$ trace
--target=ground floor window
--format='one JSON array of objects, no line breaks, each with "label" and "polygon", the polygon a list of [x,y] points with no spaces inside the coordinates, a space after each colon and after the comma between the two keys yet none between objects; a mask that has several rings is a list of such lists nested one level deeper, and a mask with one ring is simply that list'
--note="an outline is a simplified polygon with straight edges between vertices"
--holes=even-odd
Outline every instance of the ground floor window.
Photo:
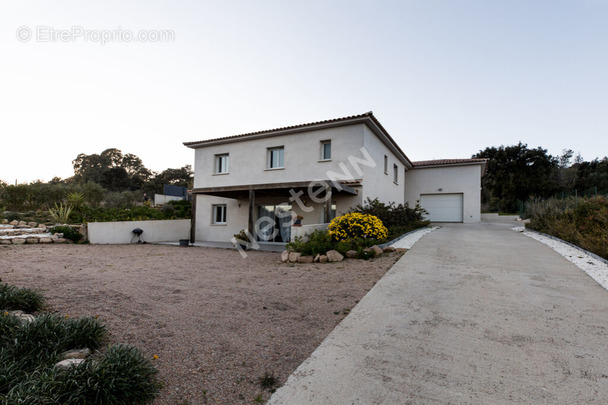
[{"label": "ground floor window", "polygon": [[291,235],[292,213],[292,206],[288,204],[272,205],[274,204],[263,204],[258,206],[258,219],[256,223],[256,236],[258,241],[273,242],[279,242],[286,243],[290,242]]},{"label": "ground floor window", "polygon": [[212,207],[212,223],[215,224],[226,224],[226,205],[224,204],[214,204]]}]

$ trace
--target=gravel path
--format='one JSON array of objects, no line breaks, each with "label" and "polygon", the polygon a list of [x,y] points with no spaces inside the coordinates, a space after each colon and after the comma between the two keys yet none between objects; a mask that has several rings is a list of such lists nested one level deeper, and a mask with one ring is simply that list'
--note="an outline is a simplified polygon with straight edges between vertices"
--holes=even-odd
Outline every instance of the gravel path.
[{"label": "gravel path", "polygon": [[78,317],[99,315],[111,333],[110,343],[129,343],[140,347],[150,359],[155,355],[160,378],[167,384],[155,404],[252,404],[255,399],[266,400],[271,393],[260,388],[259,379],[267,373],[276,377],[278,387],[296,369],[395,262],[400,256],[396,253],[368,261],[349,261],[327,264],[282,264],[277,253],[252,251],[245,260],[233,250],[152,245],[90,245],[0,246],[0,276],[3,282],[42,290],[52,310]]}]

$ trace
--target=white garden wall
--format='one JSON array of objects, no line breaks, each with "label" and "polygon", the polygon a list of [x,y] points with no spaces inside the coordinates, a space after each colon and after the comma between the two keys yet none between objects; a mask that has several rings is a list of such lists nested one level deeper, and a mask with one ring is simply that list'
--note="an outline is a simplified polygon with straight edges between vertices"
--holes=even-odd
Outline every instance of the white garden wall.
[{"label": "white garden wall", "polygon": [[101,222],[88,223],[88,238],[91,244],[129,244],[138,240],[132,232],[134,229],[139,228],[144,231],[140,238],[146,242],[156,242],[177,241],[181,239],[190,239],[191,219],[182,219],[180,220],[159,220],[137,221]]}]

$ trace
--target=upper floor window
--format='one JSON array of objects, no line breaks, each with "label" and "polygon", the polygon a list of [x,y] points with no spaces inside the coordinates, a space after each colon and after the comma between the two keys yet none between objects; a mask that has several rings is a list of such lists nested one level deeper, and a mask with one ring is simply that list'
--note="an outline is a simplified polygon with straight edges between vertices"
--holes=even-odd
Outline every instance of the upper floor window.
[{"label": "upper floor window", "polygon": [[330,160],[331,158],[331,140],[327,140],[325,141],[321,141],[321,160]]},{"label": "upper floor window", "polygon": [[269,148],[267,154],[267,169],[284,168],[284,146],[279,147]]},{"label": "upper floor window", "polygon": [[384,173],[387,174],[388,174],[388,159],[387,155],[384,155]]},{"label": "upper floor window", "polygon": [[220,155],[215,155],[215,164],[214,173],[218,174],[222,174],[230,172],[229,171],[229,155],[227,154],[218,154]]},{"label": "upper floor window", "polygon": [[221,225],[226,224],[226,214],[227,208],[225,204],[218,204],[212,206],[212,223],[215,224],[219,224]]},{"label": "upper floor window", "polygon": [[393,166],[393,179],[394,183],[398,184],[398,167],[395,163]]}]

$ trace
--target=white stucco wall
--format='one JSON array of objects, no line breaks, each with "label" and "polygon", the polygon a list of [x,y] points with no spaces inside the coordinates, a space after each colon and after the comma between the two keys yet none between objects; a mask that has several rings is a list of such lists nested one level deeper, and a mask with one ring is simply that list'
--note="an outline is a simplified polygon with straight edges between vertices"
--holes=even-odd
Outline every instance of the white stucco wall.
[{"label": "white stucco wall", "polygon": [[[375,167],[361,165],[364,174],[362,178],[363,182],[362,200],[365,201],[368,197],[372,200],[376,198],[385,203],[394,202],[397,204],[404,202],[404,180],[405,166],[369,128],[365,127],[364,132],[364,146],[375,163]],[[398,179],[397,184],[394,183],[393,168],[394,163],[398,168]],[[386,174],[384,171],[384,158],[385,154],[388,158],[388,165]]]},{"label": "white stucco wall", "polygon": [[87,224],[88,230],[88,238],[91,244],[128,244],[139,240],[133,235],[132,230],[138,228],[143,229],[142,240],[148,242],[158,242],[173,241],[177,242],[180,239],[190,239],[190,233],[191,219],[185,219],[183,220],[159,220],[137,221],[97,222],[92,222]]},{"label": "white stucco wall", "polygon": [[[248,215],[249,201],[203,195],[197,195],[195,237],[196,241],[206,241],[229,242],[233,235],[244,229],[248,229]],[[303,215],[302,225],[318,224],[322,220],[324,213],[324,205],[315,203],[308,197],[303,207],[289,201],[289,195],[286,193],[285,197],[257,198],[254,221],[258,220],[258,206],[264,204],[268,205],[291,204],[293,216]],[[332,202],[336,205],[336,214],[341,215],[361,202],[360,196],[341,195],[333,198]],[[212,208],[214,204],[226,204],[227,208],[226,225],[216,225],[212,223]]]},{"label": "white stucco wall", "polygon": [[[307,181],[328,178],[327,171],[342,172],[338,163],[348,161],[348,156],[355,154],[360,155],[359,149],[363,144],[363,136],[364,124],[357,124],[348,126],[326,129],[288,135],[282,135],[259,139],[249,140],[242,140],[238,142],[206,146],[197,148],[195,152],[195,169],[194,188],[201,188],[208,187]],[[284,169],[267,169],[267,148],[284,146]],[[229,174],[214,174],[215,155],[229,153]],[[331,140],[332,144],[331,150],[332,154],[331,161],[321,161],[321,142],[325,140]]]},{"label": "white stucco wall", "polygon": [[467,223],[480,222],[481,208],[480,198],[481,190],[481,165],[465,165],[461,166],[437,167],[418,168],[407,171],[405,175],[405,198],[411,207],[415,206],[416,202],[420,200],[420,194],[440,194],[463,193],[463,222]]}]

